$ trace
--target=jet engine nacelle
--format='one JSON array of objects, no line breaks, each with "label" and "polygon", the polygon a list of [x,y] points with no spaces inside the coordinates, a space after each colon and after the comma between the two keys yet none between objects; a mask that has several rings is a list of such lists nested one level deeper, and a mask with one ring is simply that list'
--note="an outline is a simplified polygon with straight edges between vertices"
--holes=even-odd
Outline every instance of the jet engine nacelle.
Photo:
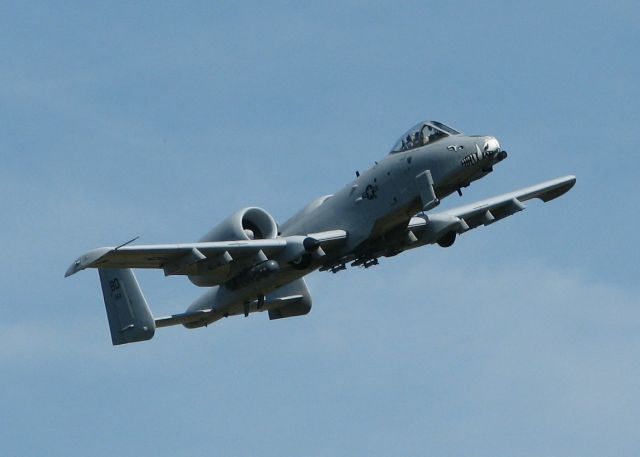
[{"label": "jet engine nacelle", "polygon": [[278,230],[276,222],[270,214],[263,209],[256,207],[249,207],[237,211],[215,227],[199,240],[200,242],[219,241],[227,241],[257,239],[271,239],[276,238]]},{"label": "jet engine nacelle", "polygon": [[[278,234],[277,224],[271,215],[263,209],[256,207],[247,207],[234,213],[211,230],[198,241],[202,242],[229,241],[259,239],[275,239]],[[223,283],[245,268],[242,261],[231,262],[222,255],[219,260],[213,259],[206,271],[201,274],[189,276],[190,281],[197,286],[208,287]],[[247,259],[247,264],[255,263],[255,259]]]}]

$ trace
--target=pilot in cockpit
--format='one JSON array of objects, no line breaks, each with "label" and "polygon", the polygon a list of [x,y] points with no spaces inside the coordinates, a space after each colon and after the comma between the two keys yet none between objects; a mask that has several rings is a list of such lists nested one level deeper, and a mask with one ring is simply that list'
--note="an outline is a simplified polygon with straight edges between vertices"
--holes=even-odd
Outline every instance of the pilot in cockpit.
[{"label": "pilot in cockpit", "polygon": [[422,140],[423,138],[422,144],[425,145],[429,143],[430,139],[430,134],[432,134],[433,129],[428,125],[424,125],[422,129],[421,130]]},{"label": "pilot in cockpit", "polygon": [[410,149],[413,147],[413,143],[410,134],[407,134],[405,141],[403,143],[403,149]]}]

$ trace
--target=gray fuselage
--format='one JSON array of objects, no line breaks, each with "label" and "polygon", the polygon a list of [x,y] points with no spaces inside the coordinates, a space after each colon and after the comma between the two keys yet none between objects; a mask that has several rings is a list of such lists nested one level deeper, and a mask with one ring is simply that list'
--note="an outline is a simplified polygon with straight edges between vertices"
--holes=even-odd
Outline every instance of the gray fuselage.
[{"label": "gray fuselage", "polygon": [[[198,299],[189,307],[188,311],[216,309],[207,321],[212,322],[224,316],[242,313],[243,307],[257,296],[267,294],[321,267],[369,257],[376,258],[382,254],[387,238],[406,227],[412,217],[427,205],[424,195],[423,183],[416,177],[428,170],[433,178],[433,190],[438,201],[491,172],[494,164],[504,158],[504,154],[498,157],[499,146],[494,137],[457,135],[440,138],[435,142],[405,151],[393,152],[357,177],[336,193],[316,199],[280,226],[278,236],[306,235],[340,228],[348,233],[347,239],[340,249],[332,251],[330,256],[313,259],[301,266],[292,264],[282,265],[279,271],[267,280],[239,289],[231,290],[225,285],[213,288]],[[488,144],[498,145],[495,151],[487,151]]]}]

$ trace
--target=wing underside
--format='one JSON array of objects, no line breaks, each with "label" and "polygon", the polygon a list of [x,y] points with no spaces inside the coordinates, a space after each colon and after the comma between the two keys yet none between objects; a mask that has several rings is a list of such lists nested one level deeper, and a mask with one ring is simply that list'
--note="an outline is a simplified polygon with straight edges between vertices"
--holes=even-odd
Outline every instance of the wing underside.
[{"label": "wing underside", "polygon": [[345,239],[347,235],[344,230],[334,230],[301,236],[294,236],[271,239],[205,242],[176,244],[142,245],[127,245],[119,247],[107,247],[95,249],[80,256],[66,271],[65,276],[69,276],[87,268],[152,268],[163,269],[166,275],[181,275],[196,274],[200,271],[209,270],[248,259],[266,259],[280,256],[286,260],[293,259],[312,249],[325,248]]},{"label": "wing underside", "polygon": [[519,190],[449,210],[440,213],[464,219],[471,229],[481,225],[486,225],[516,213],[526,208],[523,202],[537,198],[545,202],[552,200],[562,195],[571,189],[574,185],[576,181],[575,176],[568,176],[555,179]]},{"label": "wing underside", "polygon": [[439,242],[447,234],[461,234],[478,227],[491,224],[526,209],[524,202],[537,198],[545,202],[555,199],[570,190],[576,182],[575,176],[566,176],[561,178],[554,179],[522,189],[486,199],[466,205],[436,213],[431,213],[426,216],[417,216],[412,218],[407,228],[409,232],[416,238],[417,246],[421,245]]}]

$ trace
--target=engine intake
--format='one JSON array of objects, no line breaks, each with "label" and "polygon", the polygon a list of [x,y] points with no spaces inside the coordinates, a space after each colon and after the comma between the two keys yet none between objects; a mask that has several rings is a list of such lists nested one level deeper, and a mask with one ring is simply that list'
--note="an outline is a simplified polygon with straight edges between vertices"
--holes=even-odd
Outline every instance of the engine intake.
[{"label": "engine intake", "polygon": [[200,239],[200,242],[217,241],[247,240],[252,239],[275,239],[278,231],[276,222],[270,214],[263,209],[256,207],[250,207],[239,210],[208,232],[205,236]]}]

